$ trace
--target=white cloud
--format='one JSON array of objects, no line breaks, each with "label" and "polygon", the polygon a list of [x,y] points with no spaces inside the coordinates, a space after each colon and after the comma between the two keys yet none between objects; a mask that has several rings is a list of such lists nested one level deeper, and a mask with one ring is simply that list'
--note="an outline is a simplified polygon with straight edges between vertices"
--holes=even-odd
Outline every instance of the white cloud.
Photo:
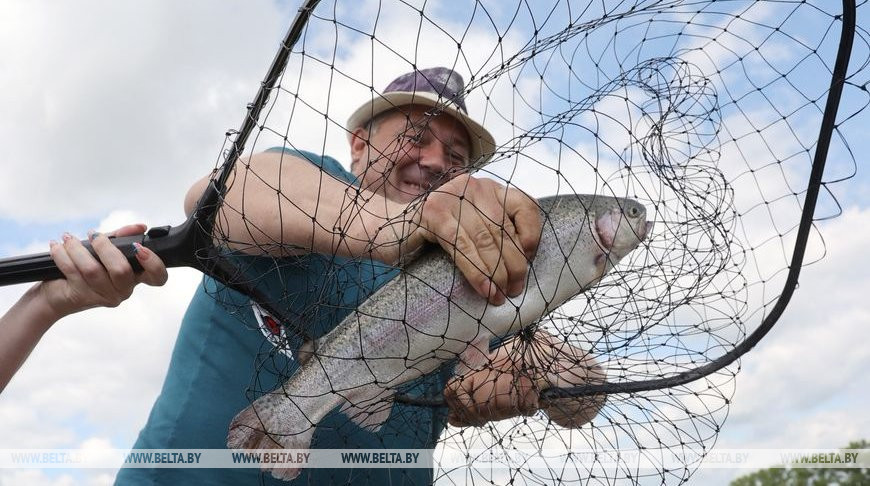
[{"label": "white cloud", "polygon": [[[38,2],[5,2],[0,7],[0,77],[4,89],[0,95],[0,138],[7,150],[0,164],[6,177],[0,178],[0,216],[19,220],[60,221],[85,218],[101,221],[100,231],[133,222],[163,224],[180,222],[183,197],[190,183],[215,166],[226,129],[238,126],[291,15],[272,1],[228,3],[166,1],[144,4],[132,2],[58,4]],[[0,397],[0,448],[76,448],[101,443],[120,448],[131,446],[160,389],[183,312],[200,277],[196,271],[174,269],[165,288],[141,288],[118,309],[98,309],[67,317],[51,329]],[[112,484],[114,471],[1,470],[0,484]],[[0,308],[8,309],[26,286],[0,288]],[[47,242],[34,242],[17,253],[46,252]],[[4,235],[4,249],[22,245],[8,241],[15,235]]]},{"label": "white cloud", "polygon": [[[785,313],[767,337],[743,358],[729,417],[715,446],[720,449],[743,448],[756,449],[840,448],[851,442],[870,437],[870,419],[865,410],[870,398],[870,379],[865,371],[870,367],[870,351],[862,344],[870,340],[870,307],[865,303],[870,287],[865,274],[870,265],[870,258],[864,250],[870,243],[870,210],[851,208],[840,218],[821,224],[821,230],[826,239],[828,254],[821,262],[803,269],[799,287]],[[723,484],[753,470],[702,469],[695,476],[696,484]]]},{"label": "white cloud", "polygon": [[[236,128],[293,12],[272,2],[78,2],[74,4],[15,1],[0,4],[0,140],[6,150],[0,164],[6,177],[0,178],[0,216],[24,220],[100,219],[102,231],[134,221],[162,224],[180,222],[182,199],[189,183],[209,170],[217,160],[225,129]],[[806,268],[797,295],[773,333],[744,359],[731,412],[719,442],[719,447],[839,446],[870,433],[865,411],[870,385],[864,376],[870,360],[860,343],[867,342],[867,248],[870,243],[870,212],[854,210],[822,226],[830,255],[818,265]],[[193,271],[173,270],[166,288],[140,290],[118,309],[95,310],[68,318],[53,328],[0,398],[0,448],[41,447],[79,447],[85,444],[124,447],[132,443],[158,393],[181,316],[199,277]],[[496,50],[515,51],[529,33],[516,30],[495,46],[484,23],[467,33],[463,59],[445,35],[424,22],[421,36],[443,47],[416,51],[417,29],[394,21],[395,12],[384,11],[379,18],[379,39],[399,48],[401,56],[369,43],[348,44],[346,38],[334,64],[339,70],[379,89],[409,67],[405,58],[424,66],[467,63],[475,74],[483,73],[503,59],[485,57]],[[315,109],[297,108],[291,127],[291,140],[346,161],[346,140],[341,125],[369,90],[316,63],[307,62],[299,89]],[[512,159],[493,169],[536,195],[547,194],[560,178],[529,159],[561,164],[564,177],[582,191],[600,190],[600,181],[587,177],[592,166],[605,167],[613,153],[599,160],[592,146],[577,146],[577,153],[558,155],[558,144],[537,143],[523,150],[515,172]],[[506,78],[477,90],[468,100],[471,113],[486,113],[499,142],[515,136],[511,121],[526,129],[539,121],[534,116],[534,70],[514,76],[516,92]],[[722,152],[721,166],[732,183],[748,162],[796,152],[785,127],[778,126],[763,137],[751,137],[742,142],[743,154]],[[0,484],[81,484],[72,474],[0,470]],[[616,117],[600,124],[601,137],[619,151],[631,140]],[[770,217],[759,211],[759,221],[746,217],[746,237],[761,241],[773,230],[759,231]],[[783,195],[794,173],[761,179],[769,195]],[[341,16],[364,23],[373,18],[376,2],[363,2]],[[754,186],[741,186],[736,195],[741,209],[759,201]],[[335,40],[321,36],[310,43],[311,51],[328,57]],[[0,308],[8,308],[23,288],[0,288]],[[691,59],[702,67],[729,55],[724,49]],[[113,475],[97,471],[86,478],[87,484],[109,484]],[[786,60],[789,53],[772,43],[764,54]],[[287,129],[279,111],[269,120],[279,134]],[[737,116],[722,121],[735,130],[750,130]],[[44,241],[21,252],[45,251]],[[764,259],[781,249],[756,251]],[[260,149],[273,144],[265,137],[255,145]],[[770,150],[764,138],[782,142]],[[445,29],[457,37],[459,23]],[[326,123],[319,114],[328,111],[332,120]],[[753,36],[753,31],[737,31],[734,35]],[[338,82],[328,93],[330,75]],[[745,185],[756,181],[745,175]]]},{"label": "white cloud", "polygon": [[[0,396],[0,449],[39,448],[123,448],[131,446],[161,387],[182,315],[201,277],[199,273],[188,269],[171,269],[168,283],[161,288],[139,287],[131,298],[115,309],[94,309],[64,318],[53,326]],[[0,484],[31,484],[58,485],[75,484],[104,485],[113,483],[114,472],[102,470],[18,470],[2,469],[0,473]],[[98,227],[107,230],[129,222],[142,220],[142,216],[133,211],[116,211],[106,217]],[[27,286],[0,288],[0,309],[8,309]],[[35,245],[43,249],[48,243]]]},{"label": "white cloud", "polygon": [[0,120],[0,137],[7,148],[1,163],[4,173],[16,176],[0,178],[0,216],[19,219],[59,220],[97,214],[111,207],[136,207],[149,216],[179,220],[186,186],[214,166],[225,131],[241,123],[244,108],[262,77],[276,41],[287,24],[289,15],[267,0],[237,4],[204,2],[163,2],[144,4],[133,2],[78,2],[74,3],[5,2],[0,9],[0,80],[4,87],[0,100],[4,115]]},{"label": "white cloud", "polygon": [[[870,384],[864,372],[870,365],[870,351],[858,344],[870,337],[870,308],[862,303],[870,290],[865,274],[870,262],[864,249],[870,244],[870,210],[853,209],[846,210],[842,217],[822,224],[821,229],[826,241],[828,255],[821,262],[803,269],[799,286],[787,310],[765,340],[743,360],[743,370],[738,379],[739,384],[731,419],[734,426],[750,422],[760,415],[778,417],[804,413],[821,414],[825,411],[838,408],[846,393],[851,399],[870,400]],[[870,436],[870,428],[862,433]],[[768,421],[769,427],[777,427]]]}]

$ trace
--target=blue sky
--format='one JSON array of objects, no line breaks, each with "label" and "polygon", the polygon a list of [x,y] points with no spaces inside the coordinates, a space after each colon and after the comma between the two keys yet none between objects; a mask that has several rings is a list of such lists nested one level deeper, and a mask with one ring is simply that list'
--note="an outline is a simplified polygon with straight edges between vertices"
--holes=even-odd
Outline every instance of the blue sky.
[{"label": "blue sky", "polygon": [[32,243],[43,242],[50,239],[57,240],[64,231],[83,235],[86,231],[99,225],[99,219],[66,220],[59,222],[48,222],[44,223],[37,221],[22,222],[12,219],[0,219],[0,234],[4,235],[3,239],[5,248],[0,248],[0,255],[7,257],[15,256],[15,250]]}]

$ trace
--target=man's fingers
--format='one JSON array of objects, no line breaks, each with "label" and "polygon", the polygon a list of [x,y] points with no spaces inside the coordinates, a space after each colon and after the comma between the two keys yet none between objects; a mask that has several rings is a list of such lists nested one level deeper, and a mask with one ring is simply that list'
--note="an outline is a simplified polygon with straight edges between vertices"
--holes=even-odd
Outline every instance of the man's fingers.
[{"label": "man's fingers", "polygon": [[[505,251],[516,245],[505,235],[502,227],[470,204],[465,204],[454,220],[445,224],[445,230],[453,233],[453,238],[443,238],[442,245],[448,252],[452,253],[456,265],[475,290],[495,305],[502,305],[511,283],[511,270],[516,271],[516,257],[507,260]],[[522,263],[523,273],[526,265]]]},{"label": "man's fingers", "polygon": [[444,396],[449,408],[448,421],[451,425],[462,427],[476,425],[483,425],[487,420],[475,413],[475,409],[474,398],[472,394],[476,386],[475,380],[476,374],[472,374],[453,379],[445,390]]},{"label": "man's fingers", "polygon": [[454,184],[461,179],[456,179],[446,184],[441,190],[430,193],[427,198],[421,216],[420,225],[424,231],[423,236],[427,240],[438,244],[450,255],[456,265],[475,290],[486,296],[488,292],[485,288],[489,285],[485,280],[485,267],[479,265],[481,261],[472,237],[460,222],[461,218],[468,218],[472,216],[463,214],[461,190],[456,194],[457,187],[446,187]]},{"label": "man's fingers", "polygon": [[541,220],[539,207],[535,201],[517,189],[511,188],[503,188],[503,195],[502,234],[505,239],[502,248],[502,260],[508,275],[508,281],[503,284],[509,296],[514,297],[520,294],[525,286],[528,273],[529,263],[537,250],[541,232]]},{"label": "man's fingers", "polygon": [[521,385],[517,387],[518,393],[518,401],[517,408],[521,415],[528,416],[533,415],[540,409],[539,394],[538,390],[534,386],[534,381],[529,377],[524,375],[520,377],[522,381]]},{"label": "man's fingers", "polygon": [[459,416],[459,402],[457,397],[458,379],[455,378],[448,382],[444,390],[443,395],[444,399],[449,411],[448,414],[448,423],[454,426],[460,427],[465,426]]},{"label": "man's fingers", "polygon": [[519,411],[517,404],[517,392],[515,388],[515,377],[508,373],[500,373],[492,378],[485,387],[481,387],[476,398],[479,405],[479,413],[487,413],[490,420],[500,420],[518,415]]},{"label": "man's fingers", "polygon": [[462,221],[463,226],[468,229],[480,260],[476,262],[477,266],[491,284],[485,288],[487,296],[491,303],[498,305],[503,304],[510,276],[503,257],[504,236],[501,227],[485,216],[478,213],[469,211],[469,216]]},{"label": "man's fingers", "polygon": [[486,418],[478,413],[476,413],[476,408],[474,398],[474,390],[480,386],[476,381],[474,375],[471,377],[467,377],[459,382],[460,386],[457,395],[459,402],[460,417],[469,425],[476,426],[480,426],[486,423]]},{"label": "man's fingers", "polygon": [[501,234],[502,240],[500,256],[500,268],[504,269],[505,277],[504,281],[496,280],[496,282],[505,293],[511,297],[516,297],[521,293],[525,285],[528,269],[529,261],[521,247],[519,245],[516,230],[510,219],[505,218]]},{"label": "man's fingers", "polygon": [[536,251],[540,236],[541,225],[539,209],[534,200],[517,189],[507,188],[493,181],[461,175],[442,186],[441,190],[430,194],[427,198],[421,222],[430,241],[436,241],[452,255],[457,266],[476,291],[495,305],[502,305],[507,297],[520,295],[525,284],[528,271],[529,258]]},{"label": "man's fingers", "polygon": [[[492,303],[502,304],[504,296],[516,296],[521,293],[527,277],[529,261],[528,255],[533,255],[539,240],[541,227],[539,209],[536,202],[519,190],[505,187],[491,180],[478,180],[469,178],[470,189],[466,194],[466,201],[473,207],[474,211],[464,210],[461,223],[476,237],[474,242],[483,261],[483,267],[491,271],[488,276],[500,291],[495,299],[489,298]],[[470,213],[478,217],[466,218],[466,213]]]},{"label": "man's fingers", "polygon": [[477,383],[475,387],[471,392],[473,394],[474,410],[475,414],[481,421],[498,420],[502,418],[500,408],[503,404],[499,402],[497,383],[499,375],[494,373],[487,373],[483,372],[487,375]]},{"label": "man's fingers", "polygon": [[504,192],[500,186],[496,186],[491,198],[483,199],[478,207],[483,221],[490,234],[495,245],[491,253],[484,256],[490,259],[488,266],[495,265],[495,272],[490,276],[498,288],[505,295],[513,297],[520,294],[524,286],[528,268],[528,261],[519,243],[516,227],[506,211]]},{"label": "man's fingers", "polygon": [[460,225],[455,232],[456,237],[452,240],[442,240],[442,246],[453,255],[454,264],[479,295],[486,297],[492,303],[496,305],[503,303],[504,297],[498,291],[491,278],[491,271],[486,265],[486,260],[479,252],[480,248],[475,243],[475,239],[464,226]]},{"label": "man's fingers", "polygon": [[508,188],[505,200],[505,208],[508,215],[515,223],[517,239],[527,259],[530,260],[534,257],[540,240],[542,225],[542,220],[539,206],[531,197],[521,191],[512,188]]},{"label": "man's fingers", "polygon": [[467,391],[462,386],[464,382],[467,386],[472,377],[460,377],[452,380],[445,391],[445,400],[449,409],[448,418],[448,424],[458,427],[465,427],[473,425],[470,416],[471,412],[468,405],[471,398]]},{"label": "man's fingers", "polygon": [[527,416],[532,415],[538,411],[540,407],[538,391],[531,377],[518,370],[511,364],[507,364],[503,367],[494,364],[494,368],[476,371],[455,379],[450,382],[445,390],[444,397],[450,409],[448,420],[451,425],[457,426],[482,425],[488,421],[497,421],[522,415]]}]

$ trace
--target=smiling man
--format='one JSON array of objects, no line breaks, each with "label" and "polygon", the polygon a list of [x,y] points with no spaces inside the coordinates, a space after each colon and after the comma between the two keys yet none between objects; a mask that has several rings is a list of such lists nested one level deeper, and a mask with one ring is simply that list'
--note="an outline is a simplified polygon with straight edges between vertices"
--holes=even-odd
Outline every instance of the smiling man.
[{"label": "smiling man", "polygon": [[[488,162],[496,147],[492,134],[468,116],[463,98],[464,82],[457,73],[442,67],[410,72],[394,80],[381,94],[355,110],[347,124],[352,172],[328,156],[284,148],[270,149],[237,164],[217,220],[222,242],[248,261],[259,288],[273,297],[314,340],[329,331],[371,294],[399,272],[394,266],[429,242],[442,246],[477,292],[496,306],[521,293],[543,224],[536,203],[521,191],[467,173]],[[244,297],[206,277],[184,317],[164,387],[136,444],[136,449],[225,448],[229,421],[256,397],[275,388],[280,377],[291,375],[298,367],[303,338],[283,330]],[[444,394],[450,409],[393,404],[390,417],[378,432],[363,430],[335,410],[318,424],[311,448],[370,449],[433,449],[448,420],[456,426],[477,425],[538,410],[538,392],[547,382],[517,371],[527,366],[512,359],[499,359],[494,366],[450,381],[452,370],[447,367],[406,384],[400,392],[412,394]],[[259,469],[131,469],[122,469],[117,484],[179,484],[196,481],[211,484],[260,484],[273,479],[260,476]],[[293,482],[300,484],[423,484],[432,481],[432,469],[309,469]],[[208,175],[191,188],[185,205],[189,213],[210,181]],[[499,356],[512,356],[513,339],[501,346]],[[221,304],[209,293],[220,292]]]},{"label": "smiling man", "polygon": [[352,172],[363,175],[363,189],[379,193],[388,199],[400,202],[409,202],[437,186],[458,169],[465,169],[469,161],[469,136],[461,123],[449,116],[433,116],[431,108],[418,105],[409,105],[382,113],[364,125],[353,130],[351,144]]}]

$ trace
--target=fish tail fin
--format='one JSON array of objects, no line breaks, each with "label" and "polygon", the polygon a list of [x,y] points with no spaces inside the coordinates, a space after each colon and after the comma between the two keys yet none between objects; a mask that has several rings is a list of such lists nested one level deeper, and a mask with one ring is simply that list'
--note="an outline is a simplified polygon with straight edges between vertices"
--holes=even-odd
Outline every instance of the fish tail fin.
[{"label": "fish tail fin", "polygon": [[[258,402],[269,397],[262,397],[236,415],[230,425],[227,440],[227,446],[231,449],[285,449],[299,452],[308,451],[314,433],[316,420],[309,419],[301,412],[301,408],[295,403],[293,407],[298,412],[293,419],[288,419],[287,413],[277,414],[265,406],[259,406]],[[279,479],[290,480],[298,476],[304,464],[290,464],[279,467],[263,466],[262,471],[270,471],[273,476]]]},{"label": "fish tail fin", "polygon": [[227,440],[227,446],[232,449],[257,449],[264,432],[263,427],[252,406],[248,407],[235,416],[230,425]]}]

